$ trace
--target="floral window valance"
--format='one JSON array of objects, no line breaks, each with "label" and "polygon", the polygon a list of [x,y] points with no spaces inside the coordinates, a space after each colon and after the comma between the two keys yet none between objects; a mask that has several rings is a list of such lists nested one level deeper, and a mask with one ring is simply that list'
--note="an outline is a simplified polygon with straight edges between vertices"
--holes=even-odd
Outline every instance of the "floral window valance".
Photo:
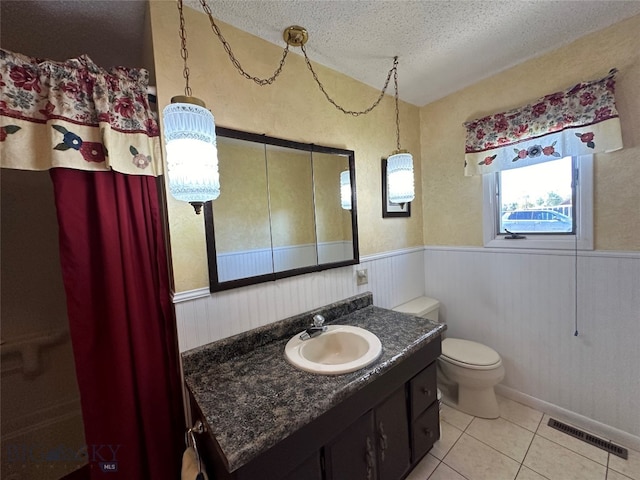
[{"label": "floral window valance", "polygon": [[158,176],[163,173],[158,125],[154,113],[149,107],[147,94],[148,72],[143,69],[116,67],[108,71],[99,67],[85,55],[62,62],[37,59],[0,49],[0,154],[2,167],[26,170],[45,170],[56,167],[95,171],[113,170],[127,174]]},{"label": "floral window valance", "polygon": [[555,160],[563,157],[615,151],[622,148],[621,128],[614,100],[615,78],[617,72],[614,68],[607,76],[599,80],[578,84],[567,90],[548,95],[526,106],[465,123],[467,134],[465,149],[465,176],[484,174]]}]

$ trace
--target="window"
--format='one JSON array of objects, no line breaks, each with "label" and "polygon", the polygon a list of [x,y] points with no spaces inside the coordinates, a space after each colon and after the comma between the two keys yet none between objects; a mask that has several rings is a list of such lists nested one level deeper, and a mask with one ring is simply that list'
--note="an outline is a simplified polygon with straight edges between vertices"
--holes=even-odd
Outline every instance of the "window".
[{"label": "window", "polygon": [[592,155],[581,157],[565,157],[564,159],[483,175],[484,195],[483,230],[485,247],[565,249],[593,249],[592,220]]},{"label": "window", "polygon": [[[499,209],[497,231],[499,235],[512,233],[543,235],[566,234],[574,234],[574,215],[576,210],[573,206],[575,197],[575,183],[573,182],[576,172],[572,157],[566,157],[560,160],[542,163],[497,173],[497,200],[496,205]],[[562,213],[570,211],[569,215]]]}]

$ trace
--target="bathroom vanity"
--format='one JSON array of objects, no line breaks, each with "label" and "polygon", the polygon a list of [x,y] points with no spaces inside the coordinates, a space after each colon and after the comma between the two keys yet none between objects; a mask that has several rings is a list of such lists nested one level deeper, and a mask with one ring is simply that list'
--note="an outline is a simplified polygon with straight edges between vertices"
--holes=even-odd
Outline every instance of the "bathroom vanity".
[{"label": "bathroom vanity", "polygon": [[[183,353],[183,363],[194,422],[201,419],[207,432],[196,436],[198,448],[208,472],[216,479],[255,480],[346,480],[363,479],[398,480],[405,477],[439,438],[439,415],[437,402],[435,361],[440,353],[441,335],[446,327],[428,320],[372,306],[372,294],[368,293]],[[382,341],[383,352],[376,361],[357,371],[340,375],[320,375],[299,370],[285,361],[284,346],[291,337],[307,328],[315,314],[322,314],[328,323],[357,326],[375,334]]]}]

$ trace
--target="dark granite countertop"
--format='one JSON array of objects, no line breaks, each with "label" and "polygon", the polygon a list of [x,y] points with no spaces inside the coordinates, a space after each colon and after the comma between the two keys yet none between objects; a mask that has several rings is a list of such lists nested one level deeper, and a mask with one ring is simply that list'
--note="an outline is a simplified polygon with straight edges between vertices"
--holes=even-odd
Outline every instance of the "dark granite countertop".
[{"label": "dark granite countertop", "polygon": [[[226,457],[229,472],[234,471],[325,412],[388,370],[407,356],[438,337],[447,327],[428,320],[373,306],[370,292],[318,309],[182,353],[185,381],[207,421],[209,429]],[[305,329],[317,313],[324,315],[328,323],[351,325],[367,329],[378,336],[383,346],[382,355],[372,364],[355,372],[339,375],[319,375],[298,370],[287,362],[284,353],[285,345],[291,336]]]}]

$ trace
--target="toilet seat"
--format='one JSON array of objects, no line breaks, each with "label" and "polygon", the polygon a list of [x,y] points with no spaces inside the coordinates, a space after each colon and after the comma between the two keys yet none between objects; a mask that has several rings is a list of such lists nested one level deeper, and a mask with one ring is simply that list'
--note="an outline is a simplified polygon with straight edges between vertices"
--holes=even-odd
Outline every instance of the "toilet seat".
[{"label": "toilet seat", "polygon": [[500,366],[502,362],[498,353],[488,346],[475,342],[467,340],[451,338],[445,338],[442,342],[442,352],[441,359],[449,363],[465,368],[476,370],[491,370]]}]

